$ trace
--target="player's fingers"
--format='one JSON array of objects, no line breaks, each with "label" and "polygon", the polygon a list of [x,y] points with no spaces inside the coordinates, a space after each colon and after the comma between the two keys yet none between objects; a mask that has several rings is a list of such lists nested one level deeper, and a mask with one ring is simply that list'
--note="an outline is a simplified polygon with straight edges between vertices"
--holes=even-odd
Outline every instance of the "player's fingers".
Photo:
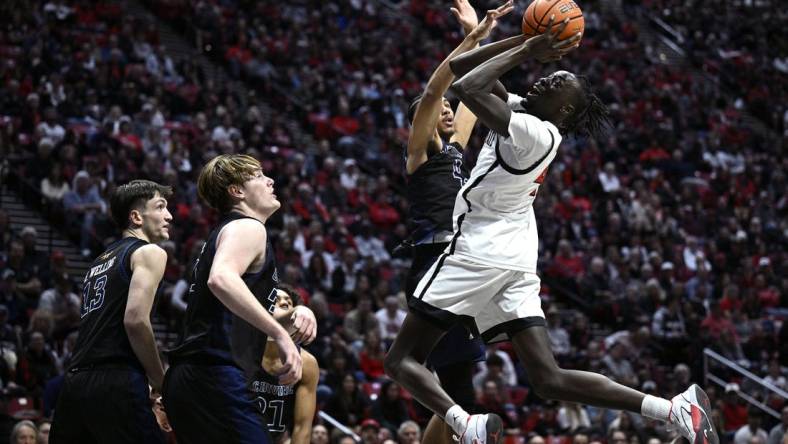
[{"label": "player's fingers", "polygon": [[285,362],[284,365],[274,372],[278,376],[284,375],[291,370],[292,366],[292,362]]},{"label": "player's fingers", "polygon": [[553,13],[550,17],[546,26],[546,31],[542,34],[544,34],[548,37],[552,35],[552,32],[551,32],[555,16]]},{"label": "player's fingers", "polygon": [[497,10],[499,16],[506,14],[512,10],[514,8],[512,0],[510,0],[505,3],[496,9],[496,12]]},{"label": "player's fingers", "polygon": [[569,23],[569,18],[565,18],[558,26],[557,29],[554,34],[556,36],[561,35],[568,25]]},{"label": "player's fingers", "polygon": [[450,7],[450,12],[457,18],[461,17],[460,16],[459,10],[457,8],[453,7],[451,9]]},{"label": "player's fingers", "polygon": [[582,33],[579,32],[574,35],[568,38],[559,41],[554,44],[554,48],[558,49],[562,49],[577,45],[579,41],[580,41],[582,37]]}]

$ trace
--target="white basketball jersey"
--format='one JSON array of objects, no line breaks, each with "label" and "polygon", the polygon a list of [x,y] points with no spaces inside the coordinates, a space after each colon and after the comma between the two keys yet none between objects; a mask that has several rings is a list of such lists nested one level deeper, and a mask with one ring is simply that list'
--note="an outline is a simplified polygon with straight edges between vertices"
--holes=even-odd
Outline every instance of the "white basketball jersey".
[{"label": "white basketball jersey", "polygon": [[504,269],[517,270],[535,273],[538,253],[538,235],[532,204],[549,166],[555,157],[562,138],[557,128],[551,123],[522,112],[513,112],[508,126],[509,138],[490,131],[469,179],[457,195],[454,210],[454,238],[446,252],[472,261]]}]

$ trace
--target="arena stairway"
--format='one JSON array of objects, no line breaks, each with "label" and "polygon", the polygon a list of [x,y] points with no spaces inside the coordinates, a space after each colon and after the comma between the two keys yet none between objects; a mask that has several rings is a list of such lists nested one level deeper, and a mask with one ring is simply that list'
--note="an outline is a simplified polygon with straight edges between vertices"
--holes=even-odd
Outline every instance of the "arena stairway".
[{"label": "arena stairway", "polygon": [[[53,228],[43,216],[20,198],[17,194],[4,183],[0,188],[0,208],[8,214],[10,227],[13,232],[18,235],[24,227],[31,226],[37,230],[36,250],[45,253],[48,257],[54,251],[58,250],[64,253],[66,260],[66,269],[74,283],[77,290],[81,289],[81,282],[93,258],[86,258],[82,256],[77,245],[70,240],[58,230]],[[151,319],[155,336],[159,344],[171,344],[177,337],[176,331],[161,317],[155,312]]]},{"label": "arena stairway", "polygon": [[[161,44],[165,46],[165,52],[175,61],[188,57],[195,61],[202,70],[207,80],[211,80],[217,85],[224,85],[232,93],[241,100],[241,105],[246,106],[246,100],[250,90],[242,80],[235,80],[230,77],[224,66],[216,63],[197,49],[195,44],[182,35],[165,21],[158,18],[141,1],[131,0],[125,3],[124,10],[129,15],[148,21],[156,23]],[[294,118],[285,118],[283,122],[294,138],[294,145],[300,147],[315,147],[316,143],[309,133]],[[270,105],[263,100],[258,100],[256,104],[264,118],[268,119],[274,112]],[[282,85],[274,85],[285,97],[294,100],[290,95],[285,93]],[[293,102],[296,107],[303,108],[304,104]]]}]

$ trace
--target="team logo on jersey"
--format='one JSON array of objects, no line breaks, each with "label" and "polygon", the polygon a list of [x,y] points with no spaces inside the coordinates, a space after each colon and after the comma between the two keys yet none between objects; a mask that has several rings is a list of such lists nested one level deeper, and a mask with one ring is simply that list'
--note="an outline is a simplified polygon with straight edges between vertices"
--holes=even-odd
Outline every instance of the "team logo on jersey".
[{"label": "team logo on jersey", "polygon": [[275,267],[272,276],[272,280],[276,283],[280,282],[279,281],[278,275],[278,271]]}]

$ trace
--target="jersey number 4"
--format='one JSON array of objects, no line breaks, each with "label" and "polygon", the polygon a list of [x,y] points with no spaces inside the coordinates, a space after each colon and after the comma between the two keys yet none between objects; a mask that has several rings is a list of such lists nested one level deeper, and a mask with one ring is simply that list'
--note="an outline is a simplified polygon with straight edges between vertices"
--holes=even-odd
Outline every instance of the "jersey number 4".
[{"label": "jersey number 4", "polygon": [[268,426],[270,432],[276,432],[278,433],[285,432],[285,424],[283,424],[284,406],[284,400],[279,399],[267,401],[264,397],[258,397],[257,400],[260,410],[269,421]]},{"label": "jersey number 4", "polygon": [[90,281],[86,282],[83,287],[82,298],[81,317],[85,317],[89,313],[98,309],[103,305],[105,293],[104,289],[107,281],[107,276],[105,275],[98,278],[92,286],[93,291],[94,289],[93,297],[90,297],[91,283]]}]

